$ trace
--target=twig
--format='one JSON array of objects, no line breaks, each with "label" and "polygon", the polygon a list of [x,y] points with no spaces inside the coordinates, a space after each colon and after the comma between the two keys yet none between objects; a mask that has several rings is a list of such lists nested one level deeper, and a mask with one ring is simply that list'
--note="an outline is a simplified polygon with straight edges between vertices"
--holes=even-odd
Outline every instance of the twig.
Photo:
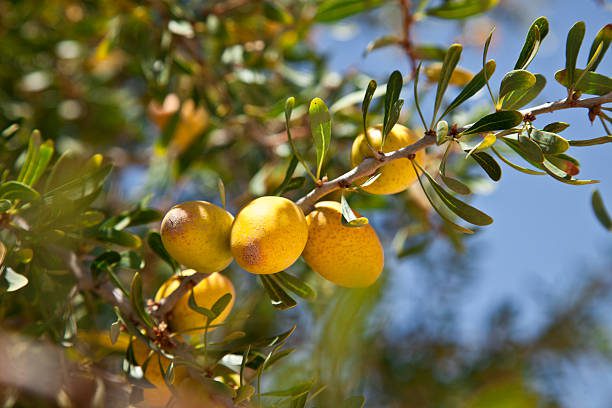
[{"label": "twig", "polygon": [[[357,166],[346,173],[315,188],[296,202],[302,209],[306,213],[310,212],[317,201],[323,197],[333,192],[351,185],[355,181],[374,174],[377,169],[394,160],[402,158],[407,158],[416,152],[436,143],[436,135],[426,135],[415,143],[393,152],[387,153],[379,160],[371,158],[366,158]],[[528,114],[535,115],[573,108],[590,108],[612,102],[612,92],[605,95],[596,97],[573,101],[561,100],[544,104],[531,108],[519,111],[524,115]],[[458,129],[459,132],[464,131],[473,124],[468,124]]]},{"label": "twig", "polygon": [[169,313],[177,302],[190,290],[201,282],[208,274],[197,272],[193,274],[185,277],[181,281],[178,288],[173,291],[170,295],[160,300],[158,308],[151,313],[162,321],[167,313]]},{"label": "twig", "polygon": [[402,17],[402,36],[401,45],[409,60],[411,68],[413,75],[416,71],[417,65],[417,58],[414,50],[411,32],[412,25],[414,20],[411,8],[412,8],[412,0],[399,0]]}]

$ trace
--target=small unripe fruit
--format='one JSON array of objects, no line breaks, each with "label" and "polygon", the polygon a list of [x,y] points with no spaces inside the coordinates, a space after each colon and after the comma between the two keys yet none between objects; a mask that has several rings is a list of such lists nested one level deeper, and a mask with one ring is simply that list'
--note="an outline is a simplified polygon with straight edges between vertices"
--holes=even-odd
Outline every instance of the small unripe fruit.
[{"label": "small unripe fruit", "polygon": [[[216,319],[212,320],[210,324],[217,325],[223,323],[231,311],[235,298],[235,290],[231,281],[225,276],[217,272],[215,272],[206,277],[192,289],[197,306],[209,309],[223,296],[227,294],[231,294],[231,299],[229,303]],[[191,335],[203,334],[204,333],[208,318],[194,310],[189,305],[189,299],[192,291],[188,291],[174,306],[169,317],[169,321],[170,327],[173,331],[184,332]],[[175,275],[162,284],[155,295],[155,300],[159,301],[163,298],[167,297],[179,287],[181,281],[180,277]],[[191,270],[187,270],[180,273],[183,277],[192,275],[195,271]],[[214,330],[214,327],[209,327],[208,332]]]},{"label": "small unripe fruit", "polygon": [[[373,194],[395,194],[405,190],[416,181],[417,177],[412,166],[409,159],[402,158],[386,163],[383,167],[379,169],[380,176],[371,183],[363,187],[363,190]],[[412,144],[418,140],[418,136],[411,130],[401,125],[396,124],[389,133],[386,140],[382,151],[386,153],[391,152]],[[354,141],[352,146],[351,157],[352,165],[357,166],[366,157],[372,157],[372,152],[364,135],[360,134]],[[369,138],[375,150],[380,150],[382,139],[382,126],[379,125],[368,129]],[[423,163],[424,153],[422,149],[415,153],[417,163]]]},{"label": "small unripe fruit", "polygon": [[231,251],[238,264],[247,271],[256,274],[272,274],[282,271],[290,266],[298,259],[304,248],[308,235],[308,229],[303,212],[296,204],[286,198],[270,196],[266,196],[255,199],[243,208],[237,215],[231,230]]},{"label": "small unripe fruit", "polygon": [[175,206],[169,210],[162,221],[160,232],[163,244],[170,255],[180,263],[189,268],[205,273],[221,271],[231,263],[232,259],[229,242],[230,233],[233,217],[229,212],[215,205],[205,201],[190,201]]},{"label": "small unripe fruit", "polygon": [[339,202],[324,201],[316,204],[314,210],[306,217],[309,230],[309,237],[303,253],[303,258],[310,267],[326,279],[338,285],[346,287],[366,287],[374,283],[382,272],[384,264],[383,248],[375,231],[370,224],[359,227],[347,227],[341,224],[341,206]]}]

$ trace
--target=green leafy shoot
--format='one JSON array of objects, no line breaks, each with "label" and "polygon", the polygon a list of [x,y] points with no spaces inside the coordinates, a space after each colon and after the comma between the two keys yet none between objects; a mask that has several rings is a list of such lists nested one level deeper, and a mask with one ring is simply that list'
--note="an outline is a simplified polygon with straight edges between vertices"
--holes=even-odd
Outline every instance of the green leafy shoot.
[{"label": "green leafy shoot", "polygon": [[609,231],[612,231],[612,220],[604,204],[600,193],[598,190],[594,190],[592,194],[591,203],[596,216],[599,221],[604,228]]},{"label": "green leafy shoot", "polygon": [[416,108],[420,119],[423,125],[423,128],[426,129],[427,125],[419,103],[418,87],[418,83],[420,75],[420,71],[422,66],[422,62],[420,62],[417,67],[414,78],[413,85],[413,91],[415,103]]},{"label": "green leafy shoot", "polygon": [[341,220],[343,226],[348,227],[361,227],[369,224],[369,220],[365,217],[359,217],[354,213],[344,195],[342,193],[341,200],[341,211],[342,215]]},{"label": "green leafy shoot", "polygon": [[481,133],[499,130],[508,130],[520,124],[523,120],[523,115],[518,111],[498,111],[483,117],[462,133],[465,135]]},{"label": "green leafy shoot", "polygon": [[574,89],[575,81],[576,62],[585,33],[585,23],[581,21],[574,24],[568,33],[566,45],[566,61],[565,68],[567,73],[568,83],[568,94],[571,95]]},{"label": "green leafy shoot", "polygon": [[320,180],[324,162],[330,146],[331,138],[331,117],[328,109],[324,102],[319,98],[314,98],[311,102],[309,110],[310,126],[316,149],[317,157],[317,168],[315,180]]},{"label": "green leafy shoot", "polygon": [[387,84],[384,105],[383,133],[382,134],[381,150],[383,149],[387,136],[399,118],[399,114],[404,102],[399,98],[403,84],[403,78],[400,72],[396,70],[391,73]]},{"label": "green leafy shoot", "polygon": [[370,80],[367,87],[362,104],[362,124],[364,133],[366,140],[371,148],[374,148],[370,138],[367,125],[367,117],[369,109],[370,104],[377,86],[376,81]]},{"label": "green leafy shoot", "polygon": [[432,120],[429,129],[432,129],[437,119],[437,115],[453,72],[460,58],[462,51],[462,45],[458,44],[452,44],[449,48],[445,56],[440,75],[437,88],[433,113]]},{"label": "green leafy shoot", "polygon": [[[292,137],[291,132],[290,122],[293,109],[295,105],[295,97],[291,97],[287,99],[285,106],[285,120],[287,137],[292,151],[294,156],[302,165],[315,184],[317,182],[318,178],[314,176],[306,162],[301,155],[295,145],[294,141]],[[318,146],[317,149],[317,156],[318,154]],[[313,131],[313,138],[315,135]],[[312,122],[311,123],[311,130],[312,128]],[[331,132],[331,128],[329,131]]]}]

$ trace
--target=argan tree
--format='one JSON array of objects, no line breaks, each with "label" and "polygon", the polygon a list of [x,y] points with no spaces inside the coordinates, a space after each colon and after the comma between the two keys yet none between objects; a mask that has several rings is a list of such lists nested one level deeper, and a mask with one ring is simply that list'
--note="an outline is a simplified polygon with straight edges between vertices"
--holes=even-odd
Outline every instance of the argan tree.
[{"label": "argan tree", "polygon": [[[559,400],[530,386],[525,371],[548,353],[567,353],[590,348],[598,326],[589,306],[610,291],[610,282],[592,281],[571,303],[556,306],[549,325],[527,343],[514,342],[506,333],[513,311],[504,306],[492,315],[489,344],[474,358],[459,359],[459,345],[416,328],[405,343],[389,337],[375,312],[390,287],[389,274],[404,256],[425,259],[434,244],[447,245],[457,269],[466,269],[467,237],[484,228],[496,229],[491,216],[471,203],[481,183],[503,183],[502,170],[546,178],[569,188],[598,182],[580,177],[579,149],[599,149],[611,141],[612,79],[603,72],[612,35],[610,23],[586,39],[584,21],[575,22],[564,39],[565,65],[538,74],[528,70],[550,30],[547,17],[538,17],[520,39],[523,45],[512,66],[498,66],[489,49],[496,39],[494,26],[487,27],[477,73],[461,67],[462,44],[432,44],[414,36],[415,26],[426,31],[432,22],[465,21],[496,9],[498,0],[400,1],[307,0],[297,1],[87,1],[0,1],[0,148],[2,177],[0,183],[0,399],[4,407],[126,407],[298,407],[427,406],[514,407],[556,406]],[[394,46],[410,67],[402,71],[389,60],[384,78],[371,78],[361,71],[335,77],[313,38],[319,26],[367,17],[383,9],[395,16],[398,24],[357,54]],[[569,123],[547,119],[550,112],[581,111],[591,133],[570,137]],[[595,215],[608,231],[612,224],[600,193],[591,195]],[[557,91],[558,99],[543,104],[539,97],[544,88]],[[473,102],[484,93],[487,105]]]}]

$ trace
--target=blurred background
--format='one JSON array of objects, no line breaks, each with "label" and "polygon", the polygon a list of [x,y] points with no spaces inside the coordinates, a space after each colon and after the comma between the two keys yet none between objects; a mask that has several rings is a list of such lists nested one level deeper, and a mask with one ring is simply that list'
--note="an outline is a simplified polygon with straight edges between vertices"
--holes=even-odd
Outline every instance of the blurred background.
[{"label": "blurred background", "polygon": [[[326,19],[317,12],[333,2],[287,1],[153,1],[144,3],[132,1],[0,1],[0,129],[19,122],[23,130],[2,152],[3,167],[15,166],[30,129],[36,128],[62,152],[70,148],[84,154],[103,153],[115,166],[104,195],[94,205],[111,215],[143,201],[163,212],[180,201],[203,199],[219,204],[217,181],[221,177],[227,189],[228,208],[234,213],[251,198],[273,192],[282,180],[290,158],[282,113],[287,96],[297,97],[292,132],[305,156],[315,162],[305,110],[314,96],[323,98],[333,113],[333,146],[327,174],[334,178],[350,168],[349,151],[353,139],[361,130],[361,99],[370,78],[382,85],[396,68],[409,78],[412,67],[402,47],[371,47],[379,37],[404,35],[399,1],[358,2],[357,12]],[[528,176],[503,165],[503,179],[493,184],[477,167],[458,156],[451,169],[474,189],[474,205],[491,215],[496,222],[467,238],[445,229],[417,187],[396,196],[350,195],[352,206],[371,219],[386,248],[386,270],[379,284],[365,290],[342,290],[314,275],[301,260],[290,269],[317,288],[319,297],[288,311],[275,311],[254,278],[233,264],[228,272],[238,290],[235,324],[254,337],[298,326],[290,344],[297,350],[264,376],[263,388],[272,389],[312,379],[328,385],[313,397],[313,406],[327,407],[351,395],[366,395],[367,407],[612,407],[612,268],[611,235],[596,220],[590,202],[593,186],[569,186],[543,176]],[[567,92],[552,76],[565,65],[565,36],[575,21],[586,21],[585,48],[612,16],[612,6],[605,1],[503,0],[488,12],[458,21],[425,17],[412,26],[412,42],[444,50],[454,41],[465,45],[459,65],[475,74],[481,69],[483,44],[492,28],[496,28],[488,55],[497,61],[497,71],[491,81],[495,90],[505,72],[512,69],[532,21],[546,15],[551,29],[529,71],[547,76],[547,87],[529,106],[563,98]],[[612,203],[612,176],[607,162],[612,146],[574,147],[571,152],[581,163],[581,178],[597,178],[605,202]],[[586,139],[606,134],[599,122],[589,123],[586,110],[567,110],[538,117],[537,127],[557,120],[572,124],[562,135],[569,139]],[[460,125],[493,108],[484,89],[451,118]],[[145,290],[149,296],[172,271],[146,254]],[[22,330],[36,318],[17,319],[12,294],[2,294],[3,329]],[[399,122],[419,131],[410,82],[404,89],[404,109]],[[434,87],[423,75],[421,103],[426,117],[432,112]],[[113,320],[104,315],[93,322],[82,316],[78,327],[105,329]],[[382,102],[374,100],[369,123],[382,122]],[[284,195],[295,200],[313,188],[309,183]],[[607,58],[598,70],[607,76],[612,72]],[[583,48],[577,66],[586,66],[586,52]],[[432,170],[441,155],[430,151]]]}]

